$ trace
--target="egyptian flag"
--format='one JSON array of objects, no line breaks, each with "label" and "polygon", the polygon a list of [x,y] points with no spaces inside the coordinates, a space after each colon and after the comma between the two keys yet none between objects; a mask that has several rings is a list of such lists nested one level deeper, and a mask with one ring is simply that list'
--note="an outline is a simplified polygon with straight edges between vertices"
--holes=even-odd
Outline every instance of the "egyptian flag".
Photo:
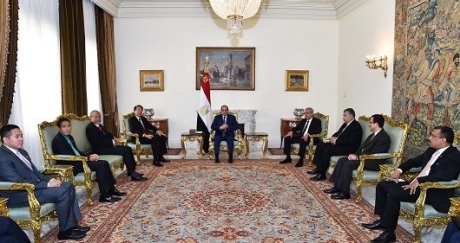
[{"label": "egyptian flag", "polygon": [[203,148],[204,152],[208,153],[209,145],[209,137],[211,129],[212,119],[211,110],[210,87],[209,79],[209,75],[206,71],[202,75],[200,94],[200,99],[199,108],[197,112],[197,124],[196,131],[203,131]]}]

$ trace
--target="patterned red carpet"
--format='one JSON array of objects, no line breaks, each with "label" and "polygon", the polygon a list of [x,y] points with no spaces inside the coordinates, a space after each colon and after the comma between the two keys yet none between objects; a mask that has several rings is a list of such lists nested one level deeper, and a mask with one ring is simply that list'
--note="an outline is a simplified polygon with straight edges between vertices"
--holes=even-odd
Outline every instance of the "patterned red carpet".
[{"label": "patterned red carpet", "polygon": [[[170,163],[161,168],[150,166],[139,166],[139,170],[150,179],[146,182],[131,182],[123,173],[118,179],[118,189],[129,193],[122,201],[112,204],[95,202],[93,206],[84,206],[82,210],[84,217],[84,224],[91,226],[91,230],[82,242],[262,242],[266,243],[299,242],[368,242],[380,232],[371,232],[360,227],[360,223],[373,221],[373,207],[366,203],[357,203],[353,200],[345,200],[333,201],[320,190],[331,187],[327,182],[311,182],[306,174],[307,168],[303,166],[300,170],[291,165],[281,165],[275,160],[238,160],[233,164],[224,163],[216,164],[209,160],[182,160]],[[396,233],[400,242],[410,242],[414,239],[409,233],[398,228]],[[57,229],[44,238],[43,242],[56,242]]]}]

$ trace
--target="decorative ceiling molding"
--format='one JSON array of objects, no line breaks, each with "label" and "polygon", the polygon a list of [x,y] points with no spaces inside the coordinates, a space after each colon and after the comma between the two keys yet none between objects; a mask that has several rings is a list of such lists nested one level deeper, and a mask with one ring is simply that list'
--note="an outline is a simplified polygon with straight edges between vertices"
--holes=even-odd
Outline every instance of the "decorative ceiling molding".
[{"label": "decorative ceiling molding", "polygon": [[[173,17],[217,17],[212,10],[207,0],[113,0],[91,0],[97,5],[115,17],[123,18],[138,17],[152,18]],[[261,9],[256,16],[260,18],[300,19],[332,20],[339,19],[363,4],[369,0],[265,0],[261,7]]]}]

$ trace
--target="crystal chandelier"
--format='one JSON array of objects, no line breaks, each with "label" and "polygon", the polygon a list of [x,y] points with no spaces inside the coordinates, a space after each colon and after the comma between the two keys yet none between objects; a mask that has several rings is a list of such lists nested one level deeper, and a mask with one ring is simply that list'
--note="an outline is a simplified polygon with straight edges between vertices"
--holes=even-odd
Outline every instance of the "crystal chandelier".
[{"label": "crystal chandelier", "polygon": [[243,26],[243,20],[251,17],[255,15],[259,9],[262,0],[209,0],[211,6],[214,11],[219,17],[223,19],[227,19],[227,27],[233,35],[238,35],[240,31]]}]

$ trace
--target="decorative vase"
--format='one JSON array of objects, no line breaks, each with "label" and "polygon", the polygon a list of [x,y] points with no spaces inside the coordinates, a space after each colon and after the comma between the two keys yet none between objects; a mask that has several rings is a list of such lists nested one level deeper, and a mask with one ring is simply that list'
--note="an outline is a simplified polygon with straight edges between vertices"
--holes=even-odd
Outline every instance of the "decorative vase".
[{"label": "decorative vase", "polygon": [[302,117],[304,114],[304,109],[302,108],[295,108],[293,114],[295,115],[295,119],[299,120],[303,118]]},{"label": "decorative vase", "polygon": [[152,108],[145,108],[144,111],[144,115],[147,119],[151,119],[154,114],[154,109]]}]

